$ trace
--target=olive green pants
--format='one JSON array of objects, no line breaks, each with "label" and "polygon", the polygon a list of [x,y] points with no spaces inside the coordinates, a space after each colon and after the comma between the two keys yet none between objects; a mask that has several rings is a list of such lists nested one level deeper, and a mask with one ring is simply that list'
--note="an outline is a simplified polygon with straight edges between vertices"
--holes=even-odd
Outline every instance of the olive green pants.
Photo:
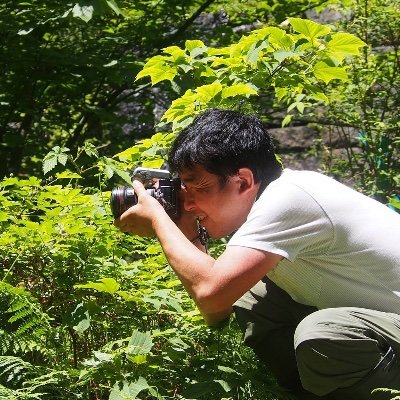
[{"label": "olive green pants", "polygon": [[235,304],[234,309],[239,324],[244,334],[244,341],[271,370],[281,385],[293,393],[300,393],[305,390],[317,396],[323,396],[327,398],[367,400],[392,398],[386,394],[382,397],[372,397],[371,392],[374,388],[383,387],[400,390],[400,315],[353,307],[333,308],[321,310],[294,302],[290,296],[266,277],[247,293]]}]

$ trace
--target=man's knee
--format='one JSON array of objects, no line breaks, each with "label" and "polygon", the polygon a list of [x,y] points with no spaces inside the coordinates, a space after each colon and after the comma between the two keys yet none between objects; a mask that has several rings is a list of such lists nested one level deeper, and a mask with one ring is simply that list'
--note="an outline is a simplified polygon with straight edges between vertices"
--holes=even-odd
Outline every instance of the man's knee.
[{"label": "man's knee", "polygon": [[378,341],[368,336],[360,324],[351,317],[351,309],[326,309],[315,312],[306,317],[297,327],[294,339],[297,365],[303,387],[311,392],[321,396],[332,392],[339,388],[351,386],[367,375],[381,359],[381,350]]}]

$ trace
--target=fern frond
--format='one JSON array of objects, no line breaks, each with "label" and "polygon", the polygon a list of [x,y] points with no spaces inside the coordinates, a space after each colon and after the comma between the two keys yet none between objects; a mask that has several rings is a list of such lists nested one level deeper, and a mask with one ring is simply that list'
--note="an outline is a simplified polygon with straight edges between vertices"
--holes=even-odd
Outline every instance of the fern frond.
[{"label": "fern frond", "polygon": [[16,397],[15,391],[12,390],[7,388],[0,384],[0,398],[3,400],[18,400],[18,397]]},{"label": "fern frond", "polygon": [[38,350],[40,347],[45,353],[46,349],[46,338],[52,330],[50,323],[50,318],[41,308],[37,300],[28,292],[21,288],[16,288],[4,282],[0,282],[0,354],[17,354],[24,353],[24,350],[29,351],[33,346]]},{"label": "fern frond", "polygon": [[17,383],[21,381],[25,376],[28,372],[32,372],[35,368],[30,363],[25,361],[18,357],[10,356],[0,356],[0,377],[8,383]]}]

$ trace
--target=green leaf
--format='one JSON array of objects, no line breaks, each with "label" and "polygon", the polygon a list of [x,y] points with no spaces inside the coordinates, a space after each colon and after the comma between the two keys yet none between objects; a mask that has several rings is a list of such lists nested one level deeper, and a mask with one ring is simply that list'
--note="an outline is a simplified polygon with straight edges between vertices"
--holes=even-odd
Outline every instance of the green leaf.
[{"label": "green leaf", "polygon": [[204,43],[200,40],[186,40],[185,44],[185,48],[190,52],[197,48],[205,47]]},{"label": "green leaf", "polygon": [[54,155],[54,154],[50,156],[48,155],[44,158],[43,163],[43,170],[44,174],[46,174],[52,170],[57,164],[58,159],[56,155]]},{"label": "green leaf", "polygon": [[148,76],[151,78],[152,86],[160,82],[160,81],[167,80],[172,81],[177,73],[176,68],[171,65],[170,61],[170,57],[158,55],[149,59],[141,71],[136,76],[135,80]]},{"label": "green leaf", "polygon": [[46,174],[52,170],[58,163],[65,165],[68,159],[68,155],[64,153],[69,152],[69,149],[65,147],[60,148],[59,146],[56,146],[44,157],[43,162],[43,170],[44,174]]},{"label": "green leaf", "polygon": [[148,390],[150,387],[147,382],[146,379],[140,376],[135,382],[129,384],[126,380],[123,384],[122,390],[116,383],[110,393],[109,400],[132,400],[136,399],[139,393],[144,390]]},{"label": "green leaf", "polygon": [[57,158],[58,158],[58,162],[64,166],[65,166],[68,159],[68,155],[66,154],[59,154]]},{"label": "green leaf", "polygon": [[170,46],[163,49],[164,53],[170,54],[175,62],[179,60],[182,60],[186,59],[186,51],[177,46]]},{"label": "green leaf", "polygon": [[231,97],[242,95],[256,95],[258,94],[256,90],[252,87],[247,84],[239,83],[241,84],[235,84],[225,88],[222,91],[222,98],[226,98]]},{"label": "green leaf", "polygon": [[261,51],[268,47],[268,41],[264,40],[257,46],[256,42],[252,45],[247,53],[246,58],[250,64],[255,65],[257,64]]},{"label": "green leaf", "polygon": [[293,117],[293,115],[291,114],[287,114],[283,120],[282,123],[282,127],[284,127],[288,125],[288,123],[289,125],[291,121]]},{"label": "green leaf", "polygon": [[278,50],[273,53],[274,58],[281,63],[281,62],[287,58],[293,57],[297,57],[298,58],[303,53],[298,52],[282,50]]},{"label": "green leaf", "polygon": [[231,389],[230,385],[224,380],[213,380],[220,385],[221,385],[221,386],[226,393],[230,391]]},{"label": "green leaf", "polygon": [[315,65],[314,70],[314,76],[318,79],[322,80],[323,82],[328,83],[332,80],[335,79],[345,80],[348,78],[347,73],[344,67],[331,67],[326,64],[327,63],[321,62],[319,62]]},{"label": "green leaf", "polygon": [[222,91],[222,86],[220,82],[216,81],[211,84],[201,86],[196,89],[197,97],[196,95],[197,100],[201,103],[207,103]]},{"label": "green leaf", "polygon": [[135,80],[137,80],[145,76],[150,76],[152,85],[154,85],[164,80],[172,81],[176,75],[177,73],[176,69],[162,64],[159,64],[161,65],[151,67],[143,70],[137,75]]},{"label": "green leaf", "polygon": [[297,18],[289,18],[289,21],[295,31],[300,32],[314,44],[316,44],[316,38],[330,33],[331,29],[330,27],[322,25],[313,21],[305,19]]},{"label": "green leaf", "polygon": [[78,174],[68,170],[64,171],[60,173],[57,173],[56,176],[57,179],[81,179],[82,177]]},{"label": "green leaf", "polygon": [[219,370],[226,373],[240,375],[242,374],[239,373],[233,369],[232,368],[220,365],[218,366],[218,370]]},{"label": "green leaf", "polygon": [[106,2],[111,9],[115,12],[115,14],[119,15],[123,15],[123,13],[122,11],[114,0],[106,0]]},{"label": "green leaf", "polygon": [[137,380],[129,385],[129,394],[135,398],[141,391],[149,389],[150,386],[148,384],[145,378],[144,378],[140,376]]},{"label": "green leaf", "polygon": [[127,353],[132,355],[133,354],[137,355],[138,354],[147,354],[152,350],[153,344],[152,338],[149,332],[142,332],[135,330],[132,335],[128,344],[127,349]]},{"label": "green leaf", "polygon": [[85,288],[94,289],[101,292],[104,292],[112,294],[118,291],[119,287],[120,287],[119,283],[114,280],[116,279],[110,278],[103,278],[96,282],[89,282],[86,284],[80,284],[73,286],[76,288]]},{"label": "green leaf", "polygon": [[74,17],[77,17],[81,19],[87,23],[88,21],[92,19],[94,11],[94,6],[92,5],[82,5],[78,3],[73,7],[72,12]]},{"label": "green leaf", "polygon": [[345,56],[349,55],[353,55],[358,56],[360,53],[360,49],[367,44],[357,37],[351,34],[347,33],[340,32],[332,35],[332,39],[327,43],[327,50],[335,57],[341,62]]},{"label": "green leaf", "polygon": [[83,147],[83,151],[90,157],[94,157],[98,159],[99,155],[98,151],[95,145],[89,142],[85,142]]}]

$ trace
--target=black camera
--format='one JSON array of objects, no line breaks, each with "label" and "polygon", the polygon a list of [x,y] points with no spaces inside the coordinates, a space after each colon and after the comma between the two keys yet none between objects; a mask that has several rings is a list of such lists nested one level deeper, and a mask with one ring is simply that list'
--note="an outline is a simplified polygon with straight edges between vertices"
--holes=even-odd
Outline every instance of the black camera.
[{"label": "black camera", "polygon": [[[171,218],[176,219],[179,215],[180,208],[179,201],[179,193],[181,189],[181,183],[179,178],[172,178],[170,172],[166,170],[144,168],[140,167],[135,169],[131,175],[131,180],[140,180],[147,189],[148,194],[157,199]],[[119,217],[129,208],[137,204],[137,196],[132,187],[126,186],[113,188],[111,194],[111,207],[112,213],[115,219]],[[158,183],[157,187],[152,187],[157,181]]]}]

